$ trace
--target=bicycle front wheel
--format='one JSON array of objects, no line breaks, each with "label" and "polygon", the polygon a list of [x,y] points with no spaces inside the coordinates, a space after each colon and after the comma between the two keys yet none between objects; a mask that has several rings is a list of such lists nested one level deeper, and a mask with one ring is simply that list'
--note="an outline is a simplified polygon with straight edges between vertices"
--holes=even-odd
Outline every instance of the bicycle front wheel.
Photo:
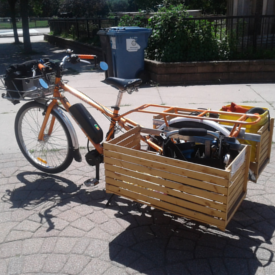
[{"label": "bicycle front wheel", "polygon": [[73,151],[72,140],[68,130],[59,113],[52,109],[52,111],[45,128],[43,140],[42,141],[38,141],[39,132],[44,119],[44,115],[45,105],[35,102],[29,102],[21,107],[16,116],[15,123],[15,133],[18,145],[23,154],[30,163],[38,169],[44,172],[51,173],[59,173],[66,169],[71,163],[73,159]]}]

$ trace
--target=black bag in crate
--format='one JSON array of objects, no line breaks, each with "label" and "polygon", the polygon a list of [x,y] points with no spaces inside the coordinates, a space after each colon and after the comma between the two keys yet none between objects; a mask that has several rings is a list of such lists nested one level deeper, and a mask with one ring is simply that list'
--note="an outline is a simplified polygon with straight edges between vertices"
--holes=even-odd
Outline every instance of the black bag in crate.
[{"label": "black bag in crate", "polygon": [[[38,61],[36,60],[32,60],[19,64],[14,64],[10,66],[10,67],[6,69],[6,73],[4,77],[4,81],[5,85],[6,86],[8,91],[8,95],[13,98],[19,98],[23,93],[24,92],[17,93],[19,92],[15,92],[16,90],[23,91],[23,85],[21,80],[16,80],[16,78],[23,78],[32,77],[33,73],[32,70],[33,66],[36,70],[36,75],[41,75],[41,73],[39,69],[38,68]],[[14,91],[9,91],[12,90]]]}]

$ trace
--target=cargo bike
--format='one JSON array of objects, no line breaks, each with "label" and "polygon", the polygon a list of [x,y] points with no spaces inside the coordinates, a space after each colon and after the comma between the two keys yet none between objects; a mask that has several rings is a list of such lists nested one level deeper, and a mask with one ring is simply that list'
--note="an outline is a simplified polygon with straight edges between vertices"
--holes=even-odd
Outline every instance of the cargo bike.
[{"label": "cargo bike", "polygon": [[[117,101],[111,110],[70,86],[62,78],[65,62],[77,63],[82,62],[90,64],[90,60],[96,61],[96,55],[76,55],[69,49],[61,62],[45,59],[30,61],[11,68],[1,77],[3,93],[2,97],[16,104],[22,101],[28,101],[17,113],[15,121],[15,134],[21,152],[32,165],[44,172],[51,173],[59,173],[68,168],[72,161],[82,161],[77,136],[73,126],[66,113],[70,113],[88,139],[86,159],[87,163],[96,168],[96,177],[84,183],[88,185],[96,185],[99,180],[99,164],[105,162],[106,192],[119,195],[144,204],[181,216],[216,226],[223,231],[246,195],[248,177],[255,182],[270,159],[274,119],[269,117],[268,109],[263,109],[256,113],[236,113],[219,110],[195,109],[150,104],[146,104],[122,114],[119,113],[123,94],[137,92],[142,81],[138,79],[107,78],[105,82],[118,89]],[[70,104],[65,95],[66,91],[104,114],[111,122],[103,142],[103,130],[82,103]],[[146,113],[153,116],[153,128],[145,128],[126,116],[132,113]],[[116,131],[125,129],[123,134],[115,137]],[[107,63],[101,62],[101,68],[107,70]],[[90,151],[89,142],[93,145],[94,149]]]}]

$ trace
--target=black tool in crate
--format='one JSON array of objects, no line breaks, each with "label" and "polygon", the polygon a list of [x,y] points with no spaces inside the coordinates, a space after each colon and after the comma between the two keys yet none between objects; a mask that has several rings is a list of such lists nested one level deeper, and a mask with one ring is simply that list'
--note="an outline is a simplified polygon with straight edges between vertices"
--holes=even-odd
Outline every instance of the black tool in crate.
[{"label": "black tool in crate", "polygon": [[173,131],[160,135],[163,139],[163,155],[167,157],[171,157],[190,162],[204,165],[221,169],[225,169],[232,161],[238,154],[238,150],[239,148],[238,143],[235,142],[235,139],[225,137],[216,132],[208,131],[206,129],[185,128]]}]

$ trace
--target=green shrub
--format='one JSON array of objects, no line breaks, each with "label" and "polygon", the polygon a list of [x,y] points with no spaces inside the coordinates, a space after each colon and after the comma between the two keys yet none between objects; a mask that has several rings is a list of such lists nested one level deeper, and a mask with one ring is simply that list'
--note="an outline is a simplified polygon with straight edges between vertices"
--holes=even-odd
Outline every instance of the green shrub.
[{"label": "green shrub", "polygon": [[146,57],[150,59],[165,62],[203,61],[216,60],[223,60],[228,58],[229,52],[229,48],[224,30],[221,41],[214,36],[217,31],[212,23],[206,20],[199,21],[189,20],[187,19],[190,18],[183,5],[179,5],[160,9],[160,13],[157,14],[150,18],[148,26],[153,29],[146,52]]}]

